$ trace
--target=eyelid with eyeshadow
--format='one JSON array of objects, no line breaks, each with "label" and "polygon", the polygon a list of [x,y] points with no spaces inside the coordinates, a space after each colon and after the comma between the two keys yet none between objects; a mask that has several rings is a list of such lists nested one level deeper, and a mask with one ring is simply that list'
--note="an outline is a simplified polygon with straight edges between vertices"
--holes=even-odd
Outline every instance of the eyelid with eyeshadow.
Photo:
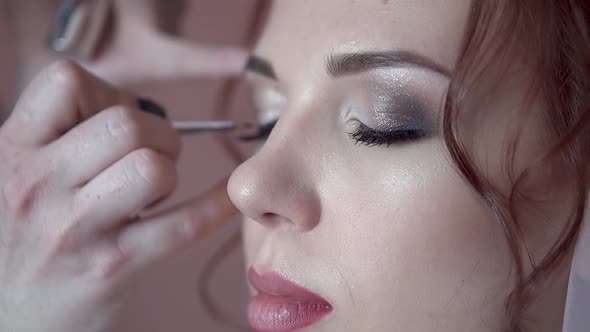
[{"label": "eyelid with eyeshadow", "polygon": [[387,84],[383,86],[379,84],[370,84],[372,88],[368,94],[361,94],[359,98],[350,99],[351,104],[347,104],[348,111],[343,119],[349,129],[348,136],[357,144],[365,145],[369,147],[383,145],[389,146],[403,143],[425,137],[433,136],[438,130],[438,122],[437,117],[427,102],[423,100],[408,86],[404,84]]},{"label": "eyelid with eyeshadow", "polygon": [[[372,128],[361,121],[357,118],[350,118],[346,123],[354,123],[356,126],[354,131],[348,133],[348,136],[355,141],[355,144],[361,144],[371,146],[387,145],[388,147],[394,144],[402,143],[433,135],[433,130],[429,127],[432,127],[429,120],[419,119],[425,116],[415,115],[412,117],[407,117],[402,121],[388,124],[387,129],[380,130]],[[240,136],[239,140],[246,142],[264,140],[268,138],[278,121],[278,117],[276,119],[265,122],[260,125],[257,132],[253,134]],[[398,110],[391,112],[396,113],[402,111]]]},{"label": "eyelid with eyeshadow", "polygon": [[[380,79],[376,81],[374,77],[370,78],[372,83],[363,84],[364,88],[355,91],[366,91],[366,87],[370,87],[370,92],[359,99],[353,98],[352,109],[358,109],[360,113],[345,116],[346,122],[352,121],[356,124],[353,131],[348,133],[348,137],[354,140],[356,144],[361,144],[369,146],[385,145],[389,146],[428,136],[433,136],[438,130],[438,120],[429,103],[421,98],[422,93],[414,91],[415,69],[396,70],[394,78],[390,73],[379,73]],[[239,138],[244,141],[264,140],[269,136],[286,104],[286,96],[278,91],[274,86],[267,86],[265,81],[264,86],[256,84],[253,88],[252,94],[254,107],[259,110],[261,126],[257,133]],[[358,78],[349,77],[348,79],[356,81],[355,87],[358,87]]]}]

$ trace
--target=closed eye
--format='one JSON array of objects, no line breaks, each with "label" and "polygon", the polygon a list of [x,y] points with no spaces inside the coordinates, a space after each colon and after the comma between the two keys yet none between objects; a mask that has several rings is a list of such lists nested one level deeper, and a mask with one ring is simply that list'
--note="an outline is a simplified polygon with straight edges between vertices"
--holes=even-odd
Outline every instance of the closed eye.
[{"label": "closed eye", "polygon": [[368,146],[379,146],[384,145],[389,146],[415,140],[429,136],[429,133],[423,129],[419,128],[397,128],[380,131],[372,128],[366,125],[357,119],[350,119],[357,123],[355,130],[349,133],[350,138],[355,141],[355,144],[360,144]]}]

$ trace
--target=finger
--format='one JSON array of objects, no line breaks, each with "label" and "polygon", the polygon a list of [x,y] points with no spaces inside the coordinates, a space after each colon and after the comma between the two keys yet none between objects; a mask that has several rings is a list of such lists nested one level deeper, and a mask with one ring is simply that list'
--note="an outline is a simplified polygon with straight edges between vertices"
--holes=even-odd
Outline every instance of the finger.
[{"label": "finger", "polygon": [[125,227],[119,234],[118,245],[125,252],[129,253],[131,263],[136,269],[140,269],[171,254],[184,246],[204,237],[213,230],[226,223],[238,212],[227,196],[226,180],[202,196],[182,204],[143,221]]},{"label": "finger", "polygon": [[101,232],[112,230],[118,225],[126,222],[148,206],[167,197],[176,187],[177,177],[175,165],[173,161],[167,157],[150,149],[145,148],[134,151],[107,169],[76,192],[73,203],[77,216],[76,220],[83,221],[84,225],[78,225],[81,239],[92,237]]},{"label": "finger", "polygon": [[234,47],[216,47],[199,44],[181,39],[162,36],[156,40],[158,46],[156,55],[162,60],[159,65],[152,67],[154,78],[168,79],[191,78],[204,76],[216,78],[220,78],[236,76],[243,73],[249,54],[246,50]]},{"label": "finger", "polygon": [[[222,78],[238,76],[242,74],[248,57],[248,52],[240,48],[228,47],[211,47],[193,43],[160,34],[156,31],[149,30],[140,33],[142,37],[136,38],[132,49],[122,45],[114,46],[110,51],[109,55],[86,64],[86,68],[115,84],[122,86],[133,86],[199,78],[205,77],[212,78]],[[133,57],[133,61],[128,60]]]},{"label": "finger", "polygon": [[132,152],[141,148],[146,148],[157,152],[172,160],[177,160],[180,150],[180,137],[168,122],[150,114],[143,112],[136,108],[127,106],[114,106],[90,118],[74,128],[48,146],[50,153],[57,162],[60,176],[55,178],[63,185],[71,187],[81,185],[89,181],[119,160]]},{"label": "finger", "polygon": [[4,134],[8,135],[17,143],[28,145],[41,145],[46,144],[58,137],[81,121],[106,108],[118,104],[133,104],[134,98],[100,80],[73,62],[64,60],[56,63],[43,70],[25,90],[19,99],[12,114],[3,127]]}]

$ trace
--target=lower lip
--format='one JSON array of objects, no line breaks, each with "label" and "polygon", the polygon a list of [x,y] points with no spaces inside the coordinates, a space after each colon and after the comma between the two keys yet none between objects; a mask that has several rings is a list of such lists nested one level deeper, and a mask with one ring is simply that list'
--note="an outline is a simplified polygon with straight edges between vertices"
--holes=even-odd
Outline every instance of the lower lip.
[{"label": "lower lip", "polygon": [[[252,329],[257,332],[286,332],[295,331],[313,325],[331,312],[332,308],[330,304],[314,294],[309,293],[309,296],[303,296],[295,295],[283,296],[275,294],[270,295],[261,293],[251,299],[248,308],[248,322]],[[302,289],[301,294],[307,293]],[[250,273],[255,275],[255,272]],[[294,285],[292,287],[299,287]]]}]

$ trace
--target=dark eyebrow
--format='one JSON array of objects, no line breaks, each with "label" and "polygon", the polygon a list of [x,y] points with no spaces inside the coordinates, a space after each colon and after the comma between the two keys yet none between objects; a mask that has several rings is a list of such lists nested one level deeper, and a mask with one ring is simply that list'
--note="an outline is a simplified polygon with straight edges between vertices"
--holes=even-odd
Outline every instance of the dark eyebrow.
[{"label": "dark eyebrow", "polygon": [[267,60],[253,54],[248,60],[244,70],[251,71],[267,77],[274,80],[277,80],[277,76],[271,63]]},{"label": "dark eyebrow", "polygon": [[335,77],[354,74],[380,68],[391,67],[423,67],[444,75],[450,77],[452,72],[443,66],[428,58],[419,54],[406,51],[387,51],[383,52],[369,52],[355,53],[335,54],[328,57],[326,65],[326,70],[330,76]]},{"label": "dark eyebrow", "polygon": [[[353,53],[333,54],[328,57],[326,63],[326,69],[328,74],[333,77],[355,74],[375,69],[390,67],[398,68],[405,67],[421,67],[429,69],[449,77],[451,76],[451,70],[422,55],[406,51],[385,51],[383,52],[369,52]],[[245,67],[245,70],[254,72],[271,79],[277,80],[278,78],[272,64],[267,60],[259,56],[251,55]]]}]

